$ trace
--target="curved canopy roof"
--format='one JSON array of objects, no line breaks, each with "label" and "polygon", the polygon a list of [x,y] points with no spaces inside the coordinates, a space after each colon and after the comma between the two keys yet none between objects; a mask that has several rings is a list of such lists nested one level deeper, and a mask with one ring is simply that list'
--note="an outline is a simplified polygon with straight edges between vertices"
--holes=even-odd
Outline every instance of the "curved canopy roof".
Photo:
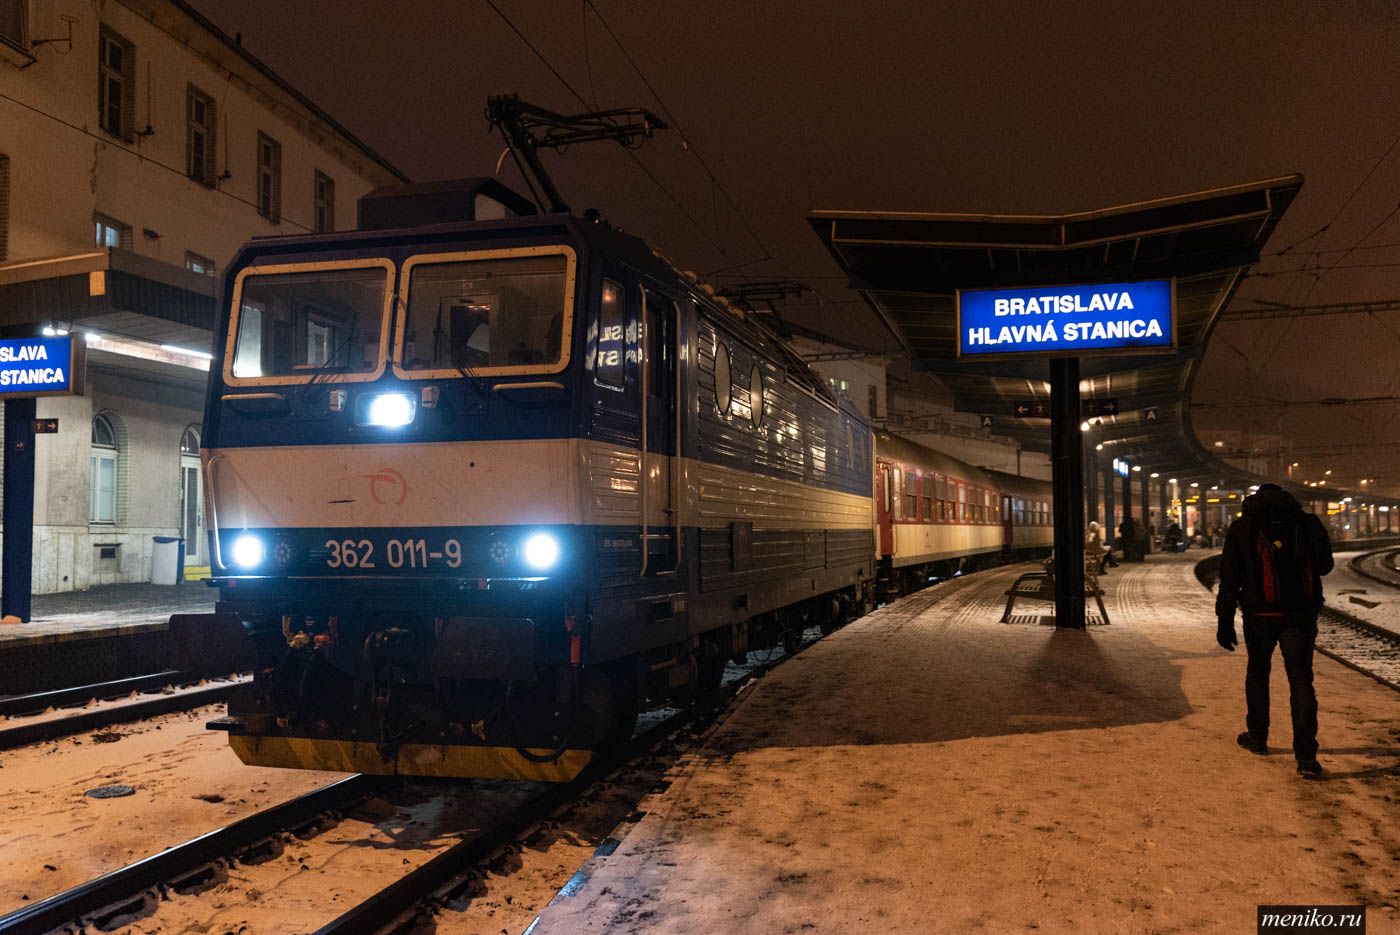
[{"label": "curved canopy roof", "polygon": [[1050,450],[1049,418],[1015,418],[1015,402],[1050,398],[1046,359],[972,361],[956,359],[954,294],[957,290],[1176,278],[1178,347],[1174,354],[1080,358],[1081,396],[1117,398],[1120,411],[1103,417],[1095,439],[1104,443],[1104,453],[1183,480],[1254,480],[1210,455],[1194,437],[1189,418],[1190,387],[1214,325],[1303,183],[1297,175],[1105,209],[1059,216],[980,215],[846,210],[812,210],[807,220],[860,293],[911,355],[913,368],[936,373],[952,393],[957,410],[994,416],[997,433],[1014,437],[1030,450]]}]

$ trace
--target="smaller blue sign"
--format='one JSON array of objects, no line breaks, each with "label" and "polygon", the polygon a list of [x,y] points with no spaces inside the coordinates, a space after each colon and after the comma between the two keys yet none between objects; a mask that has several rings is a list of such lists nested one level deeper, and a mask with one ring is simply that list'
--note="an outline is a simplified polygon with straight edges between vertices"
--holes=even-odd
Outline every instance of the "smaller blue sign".
[{"label": "smaller blue sign", "polygon": [[1059,356],[1168,351],[1176,347],[1173,281],[1166,280],[1075,286],[1054,286],[958,292],[958,355],[963,356]]},{"label": "smaller blue sign", "polygon": [[74,349],[79,346],[71,334],[57,337],[41,337],[0,340],[0,398],[18,398],[43,395],[81,394],[84,374],[74,372],[79,369],[76,358],[82,355]]}]

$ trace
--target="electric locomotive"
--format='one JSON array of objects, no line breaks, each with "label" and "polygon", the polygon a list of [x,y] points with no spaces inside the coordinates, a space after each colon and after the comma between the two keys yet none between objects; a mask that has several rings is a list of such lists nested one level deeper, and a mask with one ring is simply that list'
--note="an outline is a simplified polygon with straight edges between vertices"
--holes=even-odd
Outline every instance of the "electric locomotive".
[{"label": "electric locomotive", "polygon": [[491,179],[380,190],[363,199],[357,231],[259,239],[243,247],[225,270],[202,441],[217,612],[172,619],[172,632],[183,666],[249,666],[255,675],[214,724],[249,764],[407,775],[570,779],[601,749],[629,737],[639,708],[684,701],[717,688],[727,658],[784,641],[811,622],[829,627],[874,602],[873,445],[870,427],[767,328],[714,296],[635,239],[593,216],[545,213]]}]

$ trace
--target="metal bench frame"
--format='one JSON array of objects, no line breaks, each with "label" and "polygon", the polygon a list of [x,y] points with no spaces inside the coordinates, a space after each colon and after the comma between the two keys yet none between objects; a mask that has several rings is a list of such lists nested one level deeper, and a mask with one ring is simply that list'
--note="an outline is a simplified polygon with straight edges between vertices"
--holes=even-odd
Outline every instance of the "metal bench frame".
[{"label": "metal bench frame", "polygon": [[[1051,602],[1055,602],[1055,592],[1053,571],[1028,572],[1018,577],[1006,593],[1008,598],[1000,623],[1007,623],[1010,619],[1017,598]],[[1085,598],[1093,596],[1105,626],[1111,623],[1102,599],[1104,592],[1097,584],[1097,575],[1086,572],[1084,579]],[[1024,582],[1032,582],[1028,586]]]}]

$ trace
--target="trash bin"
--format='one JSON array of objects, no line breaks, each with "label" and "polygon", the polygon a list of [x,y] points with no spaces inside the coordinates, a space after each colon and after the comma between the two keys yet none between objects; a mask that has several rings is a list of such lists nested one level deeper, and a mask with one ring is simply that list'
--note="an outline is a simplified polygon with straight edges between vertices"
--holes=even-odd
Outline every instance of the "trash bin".
[{"label": "trash bin", "polygon": [[179,537],[155,536],[153,550],[152,583],[159,585],[175,585],[179,582],[181,575],[180,569],[183,540]]}]

